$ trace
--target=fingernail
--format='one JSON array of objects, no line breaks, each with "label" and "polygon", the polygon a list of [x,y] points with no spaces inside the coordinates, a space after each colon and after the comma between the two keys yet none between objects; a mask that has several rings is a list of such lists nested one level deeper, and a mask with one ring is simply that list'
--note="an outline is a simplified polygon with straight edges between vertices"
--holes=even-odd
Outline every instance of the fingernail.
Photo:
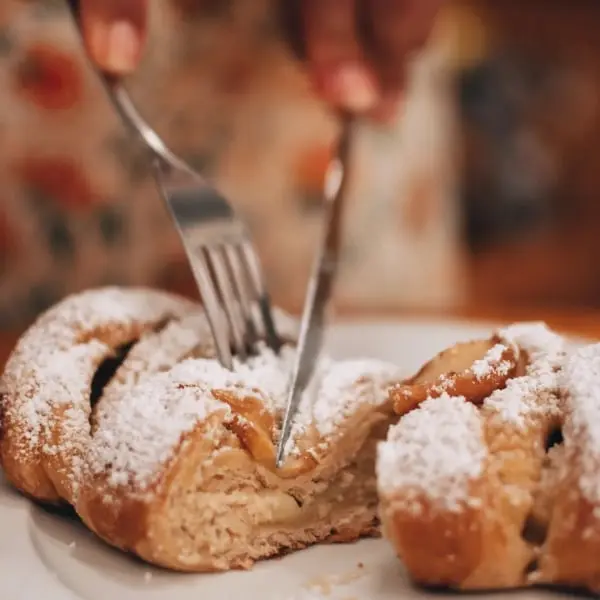
[{"label": "fingernail", "polygon": [[333,90],[339,103],[349,111],[358,113],[367,111],[372,109],[377,103],[379,94],[372,80],[361,66],[348,65],[339,69],[334,76],[333,85]]},{"label": "fingernail", "polygon": [[117,74],[125,74],[134,70],[137,65],[140,56],[141,44],[141,40],[138,32],[132,24],[126,21],[121,21],[111,25],[108,29],[106,51],[105,68],[110,71]]}]

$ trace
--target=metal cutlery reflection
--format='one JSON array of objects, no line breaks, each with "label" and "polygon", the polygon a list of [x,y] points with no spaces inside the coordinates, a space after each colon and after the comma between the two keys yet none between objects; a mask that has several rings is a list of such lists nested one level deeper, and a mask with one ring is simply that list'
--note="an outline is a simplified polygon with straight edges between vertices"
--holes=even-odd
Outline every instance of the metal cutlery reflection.
[{"label": "metal cutlery reflection", "polygon": [[[129,95],[118,79],[97,71],[115,108],[123,121],[140,139],[149,151],[151,164],[159,189],[179,232],[198,287],[214,338],[218,358],[225,367],[232,369],[234,355],[243,361],[255,348],[258,342],[263,341],[278,353],[281,344],[275,328],[270,301],[261,271],[261,267],[247,228],[226,200],[183,160],[171,151],[138,112]],[[67,0],[77,25],[80,27],[80,0]]]},{"label": "metal cutlery reflection", "polygon": [[278,468],[284,463],[286,456],[286,446],[292,432],[293,422],[299,406],[302,395],[312,378],[321,350],[325,325],[325,315],[332,292],[339,266],[342,246],[342,228],[349,176],[349,159],[353,126],[350,118],[344,118],[341,136],[339,140],[336,158],[331,163],[324,191],[326,206],[324,233],[312,274],[310,279],[301,322],[298,346],[276,457],[276,464]]}]

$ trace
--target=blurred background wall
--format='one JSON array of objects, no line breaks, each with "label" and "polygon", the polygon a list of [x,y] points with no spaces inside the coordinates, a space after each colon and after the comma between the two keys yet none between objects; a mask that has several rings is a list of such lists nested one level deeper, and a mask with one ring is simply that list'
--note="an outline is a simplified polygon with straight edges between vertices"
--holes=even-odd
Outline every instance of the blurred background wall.
[{"label": "blurred background wall", "polygon": [[[348,222],[344,270],[337,292],[338,304],[374,310],[508,305],[600,307],[600,275],[596,266],[600,181],[600,6],[592,0],[471,1],[452,2],[439,20],[429,48],[416,61],[407,98],[392,129],[362,126],[356,150],[356,170]],[[81,52],[79,42],[61,0],[1,0],[0,15],[0,329],[21,329],[41,310],[71,291],[102,284],[147,284],[188,292],[193,289],[181,247],[151,180],[140,147],[125,134]],[[154,0],[151,42],[141,70],[128,84],[144,113],[166,140],[226,192],[246,216],[256,238],[276,301],[291,309],[300,306],[320,223],[322,183],[337,125],[312,94],[301,68],[290,54],[269,0]]]},{"label": "blurred background wall", "polygon": [[464,238],[468,243],[467,265],[471,302],[594,307],[600,306],[600,274],[597,263],[600,223],[600,24],[600,4],[591,0],[481,1],[456,4],[456,22],[460,35],[456,81],[464,154],[460,200]]}]

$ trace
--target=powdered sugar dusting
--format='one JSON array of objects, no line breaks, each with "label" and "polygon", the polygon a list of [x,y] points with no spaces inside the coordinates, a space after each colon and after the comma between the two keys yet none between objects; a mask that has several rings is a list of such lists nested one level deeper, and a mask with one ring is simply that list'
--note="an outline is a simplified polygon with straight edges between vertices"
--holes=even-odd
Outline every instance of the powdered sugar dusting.
[{"label": "powdered sugar dusting", "polygon": [[[177,449],[183,437],[212,413],[220,412],[226,421],[231,413],[230,407],[216,400],[212,392],[217,389],[242,397],[253,396],[262,402],[265,409],[279,421],[284,410],[295,353],[294,347],[285,346],[277,356],[265,346],[247,363],[236,362],[233,371],[224,370],[213,358],[185,358],[211,352],[206,324],[196,305],[171,295],[144,289],[107,288],[84,293],[68,298],[42,316],[22,338],[8,363],[1,383],[5,393],[2,403],[11,430],[24,432],[20,437],[19,461],[36,463],[42,458],[59,454],[62,462],[70,465],[72,478],[78,479],[83,454],[85,468],[93,473],[108,472],[110,486],[132,484],[141,490],[148,486]],[[299,452],[295,443],[309,430],[322,436],[318,443],[327,445],[349,416],[366,404],[376,406],[387,401],[386,386],[398,374],[396,366],[372,360],[336,361],[321,356],[313,382],[302,398],[292,438],[292,453]],[[91,383],[97,366],[119,346],[141,336],[96,406],[92,434],[89,429]],[[292,338],[296,323],[281,313],[277,316],[283,335]],[[153,332],[154,327],[170,319],[163,331]],[[60,406],[60,419],[51,416]],[[45,435],[51,430],[59,436]]]},{"label": "powdered sugar dusting", "polygon": [[[147,488],[165,463],[174,453],[182,437],[212,412],[222,410],[225,422],[232,416],[228,406],[215,400],[212,391],[219,390],[240,398],[251,396],[258,398],[268,412],[278,417],[283,414],[295,351],[292,347],[285,346],[278,355],[266,347],[244,364],[236,361],[233,372],[223,368],[217,361],[210,359],[188,359],[164,373],[146,377],[141,383],[106,404],[101,403],[97,413],[97,430],[92,440],[88,459],[93,472],[110,471],[109,482],[114,485],[133,483],[140,490]],[[315,379],[302,398],[292,437],[292,455],[298,452],[295,442],[311,426],[315,426],[325,442],[357,408],[367,403],[375,405],[387,402],[386,384],[397,371],[397,367],[376,361],[333,361],[325,357],[320,362]]]},{"label": "powdered sugar dusting", "polygon": [[[188,358],[214,358],[216,354],[209,323],[204,312],[196,311],[179,320],[170,321],[162,331],[146,333],[130,351],[105,390],[105,398],[123,393],[124,389],[131,388],[147,377],[155,373],[167,371],[177,364]],[[278,327],[279,334],[285,339],[294,339],[296,335],[296,322],[282,311],[275,309],[274,314]],[[236,363],[236,370],[248,373],[254,371],[261,363],[265,364],[264,345],[258,357],[250,358],[249,369],[238,361]],[[271,357],[266,359],[267,367],[278,366],[271,352]],[[284,349],[285,354],[283,363],[289,363],[289,351]],[[259,375],[264,380],[264,372]],[[268,381],[273,378],[267,376]]]},{"label": "powdered sugar dusting", "polygon": [[392,379],[398,375],[397,367],[378,361],[365,359],[336,362],[331,362],[328,368],[323,370],[318,391],[312,402],[312,417],[320,434],[326,436],[330,435],[355,411],[357,406],[367,404],[378,406],[384,403],[388,397],[388,386]]},{"label": "powdered sugar dusting", "polygon": [[133,387],[143,379],[155,373],[167,371],[187,357],[194,355],[198,357],[215,357],[215,352],[209,325],[206,316],[201,312],[197,312],[179,320],[171,321],[161,332],[147,332],[131,350],[113,378],[105,389],[105,398],[117,394],[123,393],[124,389]]},{"label": "powdered sugar dusting", "polygon": [[517,345],[524,350],[533,354],[544,352],[551,355],[564,347],[564,339],[558,334],[553,331],[543,322],[523,322],[514,324],[499,330],[498,335],[503,339]]},{"label": "powdered sugar dusting", "polygon": [[[195,385],[189,382],[190,363],[186,361],[168,373],[160,373],[148,378],[142,383],[125,394],[119,403],[112,403],[110,410],[100,411],[97,416],[97,428],[89,447],[86,465],[93,474],[107,472],[110,486],[118,486],[132,484],[143,490],[152,483],[158,466],[163,464],[170,458],[182,439],[182,435],[190,431],[202,420],[217,411],[230,412],[229,406],[213,398],[211,389],[197,376]],[[197,374],[208,380],[218,366],[215,361],[197,361]]]},{"label": "powdered sugar dusting", "polygon": [[481,380],[494,374],[504,376],[508,374],[513,366],[509,360],[503,360],[504,353],[509,349],[505,344],[498,343],[487,351],[483,358],[475,361],[471,367],[471,371],[477,380]]},{"label": "powdered sugar dusting", "polygon": [[600,344],[593,344],[581,348],[572,355],[566,365],[560,381],[561,388],[566,397],[567,418],[565,428],[568,432],[564,439],[565,449],[569,456],[576,460],[580,469],[579,486],[584,497],[595,506],[600,502],[600,480],[598,476],[600,469]]},{"label": "powdered sugar dusting", "polygon": [[443,510],[458,511],[469,503],[469,483],[481,475],[487,451],[483,436],[482,424],[477,408],[461,397],[453,397],[446,394],[434,399],[428,399],[389,430],[388,439],[378,447],[377,473],[380,492],[387,497],[401,492],[407,510],[420,510],[419,497],[425,497]]},{"label": "powdered sugar dusting", "polygon": [[[325,438],[334,435],[345,420],[351,417],[360,406],[379,406],[387,402],[389,386],[400,378],[399,369],[392,364],[370,359],[359,359],[336,361],[323,355],[318,364],[312,381],[305,392],[299,405],[287,450],[293,455],[298,453],[294,440],[302,435],[310,425],[314,426],[319,434]],[[286,385],[275,406],[276,413],[282,415],[284,411],[293,359],[295,351],[291,349],[290,361],[287,367]]]},{"label": "powdered sugar dusting", "polygon": [[529,360],[525,375],[508,380],[505,388],[494,392],[484,403],[484,410],[494,413],[496,417],[519,427],[525,427],[529,419],[541,414],[550,414],[559,411],[558,376],[566,358],[566,343],[563,337],[553,332],[544,323],[524,323],[508,327],[498,332],[501,338],[516,345],[527,353]]},{"label": "powdered sugar dusting", "polygon": [[[7,363],[2,378],[2,387],[8,391],[3,401],[6,417],[17,427],[26,432],[21,438],[20,459],[26,460],[28,453],[35,454],[39,449],[41,427],[55,406],[74,404],[87,414],[89,410],[89,385],[91,378],[89,371],[104,356],[113,351],[96,337],[109,336],[110,332],[135,331],[169,316],[183,314],[191,308],[191,303],[172,295],[143,289],[121,290],[115,287],[85,292],[68,298],[42,315],[20,340]],[[80,387],[87,381],[85,393]]]},{"label": "powdered sugar dusting", "polygon": [[72,491],[75,492],[79,479],[80,460],[86,443],[89,411],[89,384],[99,363],[111,350],[96,340],[84,346],[75,346],[66,350],[50,351],[39,364],[28,366],[23,374],[24,385],[20,389],[20,423],[26,423],[27,427],[23,427],[17,452],[29,456],[32,448],[37,448],[48,457],[64,454],[65,474]]},{"label": "powdered sugar dusting", "polygon": [[[514,365],[512,361],[505,356],[509,349],[509,345],[502,343],[496,343],[484,355],[482,358],[474,361],[469,368],[464,371],[465,377],[473,377],[476,381],[481,381],[495,377],[504,377],[509,374]],[[434,384],[429,385],[429,394],[432,396],[437,396],[444,393],[452,394],[456,388],[457,378],[457,373],[442,373],[437,378]],[[414,392],[414,388],[410,385],[406,385],[401,383],[394,386],[399,390],[401,394],[410,397]]]}]

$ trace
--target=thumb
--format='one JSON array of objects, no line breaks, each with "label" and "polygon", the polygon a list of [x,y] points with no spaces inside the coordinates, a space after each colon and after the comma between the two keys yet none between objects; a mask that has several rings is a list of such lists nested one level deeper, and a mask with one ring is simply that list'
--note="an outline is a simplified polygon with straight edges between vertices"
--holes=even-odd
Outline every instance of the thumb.
[{"label": "thumb", "polygon": [[146,37],[148,8],[148,0],[81,0],[81,19],[83,36],[87,50],[91,58],[99,68],[113,75],[126,75],[130,73],[137,67],[142,55]]}]

